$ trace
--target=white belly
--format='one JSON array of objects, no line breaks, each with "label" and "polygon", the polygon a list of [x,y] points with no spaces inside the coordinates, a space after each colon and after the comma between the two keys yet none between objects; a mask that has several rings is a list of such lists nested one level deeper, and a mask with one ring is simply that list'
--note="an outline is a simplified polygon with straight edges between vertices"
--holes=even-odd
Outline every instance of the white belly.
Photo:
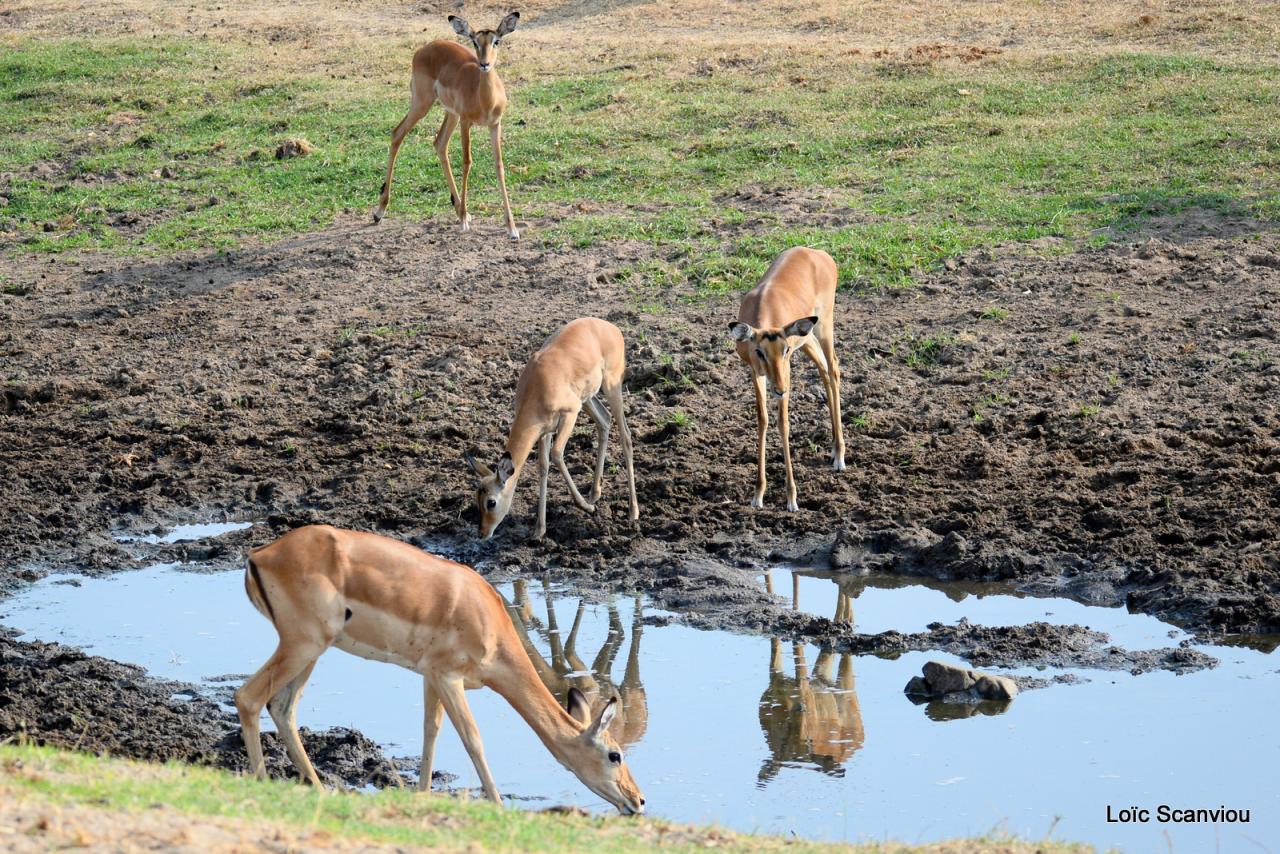
[{"label": "white belly", "polygon": [[334,645],[339,649],[362,658],[394,664],[398,665],[417,672],[422,672],[418,663],[393,651],[383,649],[358,641],[344,633],[339,635]]}]

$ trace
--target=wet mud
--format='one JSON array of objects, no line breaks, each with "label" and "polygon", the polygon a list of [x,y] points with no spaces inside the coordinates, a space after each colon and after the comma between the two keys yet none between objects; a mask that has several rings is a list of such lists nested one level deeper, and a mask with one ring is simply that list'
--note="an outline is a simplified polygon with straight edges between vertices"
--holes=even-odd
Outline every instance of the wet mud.
[{"label": "wet mud", "polygon": [[[23,643],[0,636],[0,740],[26,739],[36,743],[155,761],[179,761],[246,772],[247,760],[236,717],[186,684],[147,677],[142,668],[97,657],[63,645],[34,642]],[[402,777],[378,745],[354,730],[337,727],[318,732],[302,728],[299,733],[318,772],[326,784],[356,787],[400,785]],[[272,731],[264,734],[264,751],[269,773],[276,777],[297,777],[280,742]]]},{"label": "wet mud", "polygon": [[[649,287],[643,272],[653,261],[679,265],[644,243],[605,243],[588,249],[548,248],[531,238],[514,245],[489,228],[462,238],[445,222],[386,222],[375,228],[353,219],[324,231],[263,246],[153,260],[89,255],[12,259],[10,288],[0,298],[0,432],[4,433],[0,589],[11,590],[57,569],[103,573],[164,559],[236,566],[245,548],[312,521],[384,532],[474,564],[495,579],[542,573],[590,592],[641,591],[691,625],[778,635],[861,652],[952,650],[977,666],[1025,664],[1177,670],[1210,664],[1192,650],[1118,651],[1082,626],[933,627],[925,633],[864,636],[830,620],[795,612],[761,589],[753,571],[770,560],[835,569],[1011,583],[1024,591],[1128,608],[1181,624],[1202,640],[1280,631],[1280,564],[1272,547],[1280,530],[1280,326],[1280,238],[1273,230],[1179,241],[1170,235],[1083,251],[1045,241],[955,259],[911,289],[840,294],[836,312],[849,469],[830,471],[828,423],[816,371],[797,360],[791,422],[801,509],[785,511],[776,434],[770,436],[770,488],[763,511],[750,510],[755,422],[749,382],[725,331],[736,297],[698,298],[686,287]],[[629,524],[616,445],[596,514],[574,508],[560,479],[551,479],[547,540],[532,544],[533,475],[521,482],[514,509],[492,542],[477,542],[465,450],[499,456],[524,358],[565,321],[589,313],[614,321],[628,338],[627,413],[635,437],[640,524]],[[112,536],[199,519],[241,519],[258,523],[225,538],[147,547]],[[39,647],[6,640],[7,665],[33,685],[74,663]],[[588,481],[593,433],[582,424],[565,454],[580,485]],[[165,747],[121,742],[123,752],[166,758]],[[214,744],[187,745],[194,761],[215,761]],[[178,721],[196,719],[199,707],[165,705]]]}]

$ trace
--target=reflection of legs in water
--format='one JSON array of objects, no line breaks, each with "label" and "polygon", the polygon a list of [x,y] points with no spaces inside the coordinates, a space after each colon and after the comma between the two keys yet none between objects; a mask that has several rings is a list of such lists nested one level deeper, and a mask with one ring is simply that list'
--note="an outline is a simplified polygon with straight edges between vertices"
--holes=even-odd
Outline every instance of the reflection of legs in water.
[{"label": "reflection of legs in water", "polygon": [[821,651],[810,669],[804,644],[794,643],[791,651],[795,675],[786,675],[782,641],[770,638],[769,683],[760,700],[759,718],[770,754],[759,771],[759,781],[766,784],[786,765],[814,766],[827,774],[842,774],[844,764],[866,741],[854,686],[852,654],[838,653]]},{"label": "reflection of legs in water", "polygon": [[[643,614],[641,598],[636,596],[631,639],[622,682],[619,688],[623,713],[615,718],[614,736],[624,748],[638,742],[647,730],[647,697],[640,675],[640,648]],[[620,730],[617,723],[620,718],[623,722]]]},{"label": "reflection of legs in water", "polygon": [[846,623],[853,624],[854,618],[852,602],[852,598],[842,590],[837,594],[837,603],[834,621],[838,623]]}]

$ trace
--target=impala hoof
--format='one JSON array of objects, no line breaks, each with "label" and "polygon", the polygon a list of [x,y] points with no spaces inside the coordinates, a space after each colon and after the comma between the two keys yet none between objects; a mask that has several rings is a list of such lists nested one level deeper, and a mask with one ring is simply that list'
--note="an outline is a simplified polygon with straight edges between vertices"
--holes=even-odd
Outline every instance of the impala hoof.
[{"label": "impala hoof", "polygon": [[460,228],[461,232],[465,233],[470,232],[471,228],[470,219],[468,216],[467,218],[461,221]]},{"label": "impala hoof", "polygon": [[385,213],[383,209],[376,209],[372,214],[372,222],[376,224],[380,223]]},{"label": "impala hoof", "polygon": [[750,506],[755,509],[763,509],[764,503],[763,496],[756,496],[750,501]]},{"label": "impala hoof", "polygon": [[798,502],[794,499],[789,499],[787,503],[787,507],[788,511],[793,512],[798,511]]},{"label": "impala hoof", "polygon": [[837,472],[845,470],[846,466],[845,460],[843,456],[834,457],[833,464],[833,470]]},{"label": "impala hoof", "polygon": [[520,236],[520,233],[518,229],[512,226],[509,231],[509,235],[510,239],[515,240],[519,240]]}]

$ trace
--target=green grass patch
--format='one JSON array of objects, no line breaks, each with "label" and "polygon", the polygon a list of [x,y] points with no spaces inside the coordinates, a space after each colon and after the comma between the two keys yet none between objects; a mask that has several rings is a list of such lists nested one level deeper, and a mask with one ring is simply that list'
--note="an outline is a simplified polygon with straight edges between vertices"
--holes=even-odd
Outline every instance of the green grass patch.
[{"label": "green grass patch", "polygon": [[[1157,217],[1197,207],[1273,220],[1280,218],[1280,127],[1274,120],[1280,80],[1278,67],[1175,56],[1050,56],[1033,61],[916,69],[886,74],[878,63],[853,64],[839,74],[792,86],[767,85],[747,70],[725,70],[706,78],[675,78],[641,69],[581,72],[512,83],[506,126],[508,177],[517,215],[548,211],[539,239],[578,248],[617,238],[650,241],[700,293],[734,292],[748,286],[778,251],[796,244],[820,245],[837,258],[846,287],[901,286],[948,257],[979,246],[1051,236],[1102,243]],[[371,210],[382,178],[390,133],[408,103],[404,84],[276,73],[245,46],[170,39],[16,42],[0,58],[0,158],[11,172],[0,213],[31,250],[52,251],[84,246],[147,252],[230,245],[249,237],[271,238],[325,226],[340,213]],[[404,145],[398,165],[391,214],[403,218],[453,216],[430,141],[439,114],[433,113]],[[497,220],[501,213],[486,133],[477,134],[472,196],[475,216]],[[779,202],[745,209],[731,194],[749,184],[787,190]],[[304,137],[317,147],[312,156],[276,161],[273,148],[285,137]],[[747,235],[737,226],[748,220],[761,223]],[[832,218],[813,216],[815,199]],[[516,65],[507,78],[526,77]]]},{"label": "green grass patch", "polygon": [[[425,796],[408,790],[383,790],[375,793],[325,792],[289,781],[259,781],[211,769],[176,764],[160,765],[101,758],[54,749],[0,744],[0,804],[14,795],[66,806],[86,806],[119,814],[163,806],[190,815],[273,822],[300,831],[324,831],[344,839],[452,850],[519,851],[650,851],[656,846],[677,851],[721,850],[810,852],[843,850],[868,854],[922,850],[889,843],[853,847],[766,836],[753,836],[712,828],[686,827],[658,820],[542,814],[439,795]],[[959,854],[1045,852],[1053,853],[1091,850],[1058,843],[1033,844],[1003,839],[954,843],[946,849]]]}]

